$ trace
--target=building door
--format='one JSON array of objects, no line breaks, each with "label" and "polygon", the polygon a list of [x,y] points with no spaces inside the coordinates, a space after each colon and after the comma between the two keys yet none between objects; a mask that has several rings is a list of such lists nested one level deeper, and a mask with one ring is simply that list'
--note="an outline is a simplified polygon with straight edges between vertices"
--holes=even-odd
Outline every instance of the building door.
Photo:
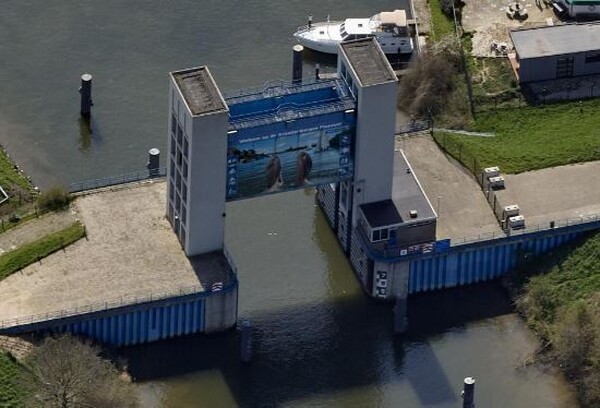
[{"label": "building door", "polygon": [[565,57],[557,59],[556,72],[556,78],[563,78],[572,77],[573,75],[574,57]]}]

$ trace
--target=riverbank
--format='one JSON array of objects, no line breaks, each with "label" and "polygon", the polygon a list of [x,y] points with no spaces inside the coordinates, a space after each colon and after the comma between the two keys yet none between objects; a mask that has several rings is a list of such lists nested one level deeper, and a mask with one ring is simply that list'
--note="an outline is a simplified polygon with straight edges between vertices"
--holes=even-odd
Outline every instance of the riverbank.
[{"label": "riverbank", "polygon": [[561,249],[542,259],[537,259],[524,268],[529,277],[516,279],[516,302],[518,309],[524,316],[529,327],[542,339],[543,347],[542,357],[562,369],[568,378],[576,387],[582,407],[600,407],[600,232],[572,246]]}]

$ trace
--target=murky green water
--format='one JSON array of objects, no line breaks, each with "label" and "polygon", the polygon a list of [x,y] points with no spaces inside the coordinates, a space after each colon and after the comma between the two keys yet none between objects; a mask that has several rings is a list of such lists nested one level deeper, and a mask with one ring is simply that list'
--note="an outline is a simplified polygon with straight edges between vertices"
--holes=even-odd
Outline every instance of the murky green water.
[{"label": "murky green water", "polygon": [[[237,333],[192,337],[127,349],[123,352],[144,395],[144,406],[189,407],[268,406],[411,407],[458,407],[462,403],[458,396],[464,376],[477,376],[476,397],[478,407],[573,407],[572,396],[561,377],[521,364],[537,345],[512,311],[508,299],[496,285],[489,284],[415,297],[409,301],[411,332],[401,338],[392,334],[392,307],[367,300],[309,191],[300,191],[228,205],[227,242],[240,270],[240,316],[251,320],[254,326],[255,354],[251,365],[240,365]],[[288,78],[291,70],[292,30],[305,22],[305,15],[362,16],[403,5],[390,1],[213,1],[60,1],[21,0],[4,2],[0,16],[0,141],[41,186],[143,170],[149,147],[165,148],[167,127],[167,71],[208,63],[222,89],[253,86],[274,78]],[[93,134],[81,128],[79,121],[79,75],[87,70],[94,75]]]}]

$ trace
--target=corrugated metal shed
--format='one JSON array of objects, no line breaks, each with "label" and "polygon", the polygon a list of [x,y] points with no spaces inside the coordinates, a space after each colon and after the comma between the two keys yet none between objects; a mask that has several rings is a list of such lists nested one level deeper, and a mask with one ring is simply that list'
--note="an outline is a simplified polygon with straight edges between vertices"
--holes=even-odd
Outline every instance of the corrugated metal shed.
[{"label": "corrugated metal shed", "polygon": [[588,24],[571,24],[552,26],[547,26],[529,29],[511,31],[510,35],[520,59],[542,57],[576,53],[596,50],[600,50],[600,24],[596,23]]}]

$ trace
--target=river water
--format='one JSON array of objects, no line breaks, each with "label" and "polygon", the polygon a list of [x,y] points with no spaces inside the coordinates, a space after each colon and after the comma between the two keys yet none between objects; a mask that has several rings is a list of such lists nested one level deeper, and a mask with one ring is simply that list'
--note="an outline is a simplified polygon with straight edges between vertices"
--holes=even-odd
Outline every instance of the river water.
[{"label": "river water", "polygon": [[[122,353],[141,389],[145,406],[184,407],[272,406],[409,407],[459,407],[462,378],[476,376],[476,400],[478,407],[573,407],[573,395],[560,375],[523,363],[536,347],[535,338],[523,327],[502,290],[494,283],[412,297],[409,302],[411,329],[406,336],[393,336],[391,305],[375,303],[365,297],[314,199],[313,191],[305,190],[228,204],[227,242],[240,270],[240,316],[251,320],[254,328],[255,357],[250,365],[240,365],[237,333],[191,337],[125,349]],[[321,0],[255,1],[224,0],[128,1],[67,0],[59,2],[24,0],[3,2],[0,17],[0,142],[41,187],[142,170],[150,147],[166,147],[167,119],[167,72],[207,63],[222,90],[263,84],[267,79],[290,78],[292,31],[312,13],[317,21],[329,13],[334,17],[363,16],[403,6],[400,2],[364,0],[338,1]],[[92,133],[78,120],[79,77],[86,70],[94,75]],[[330,70],[331,59],[318,61]],[[313,57],[306,67],[318,60]]]}]

